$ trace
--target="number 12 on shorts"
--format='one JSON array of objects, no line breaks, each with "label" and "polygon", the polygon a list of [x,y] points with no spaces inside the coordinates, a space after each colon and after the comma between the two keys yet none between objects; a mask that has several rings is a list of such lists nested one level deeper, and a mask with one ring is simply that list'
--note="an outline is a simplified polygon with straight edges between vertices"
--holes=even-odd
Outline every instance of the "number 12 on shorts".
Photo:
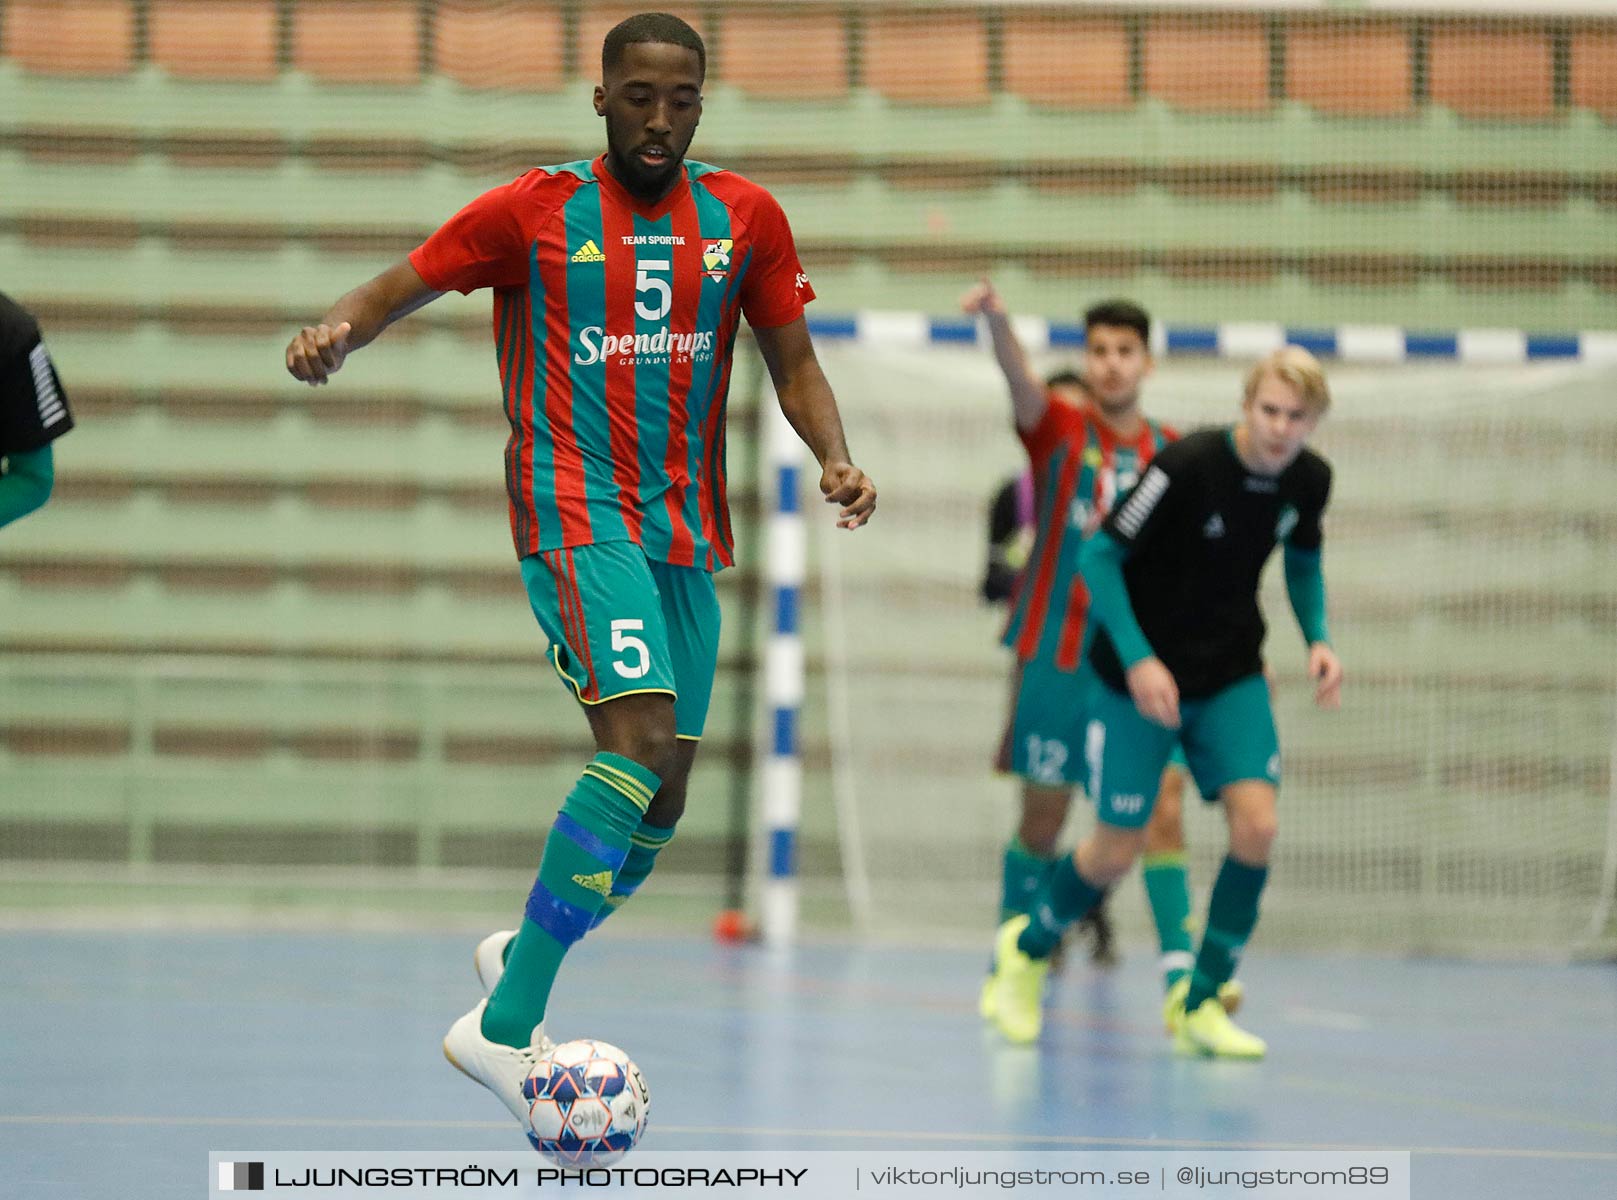
[{"label": "number 12 on shorts", "polygon": [[613,662],[613,668],[622,678],[637,679],[644,677],[650,670],[650,656],[648,647],[641,638],[633,636],[630,631],[644,631],[644,622],[640,619],[621,619],[612,621],[610,626],[612,651],[616,654],[623,655],[632,653],[638,657],[638,663],[632,666],[620,659]]}]

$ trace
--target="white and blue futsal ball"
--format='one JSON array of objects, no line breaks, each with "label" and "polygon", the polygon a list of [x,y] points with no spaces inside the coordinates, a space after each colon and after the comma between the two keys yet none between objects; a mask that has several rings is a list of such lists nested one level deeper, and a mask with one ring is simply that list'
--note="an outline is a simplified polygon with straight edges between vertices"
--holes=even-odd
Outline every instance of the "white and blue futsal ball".
[{"label": "white and blue futsal ball", "polygon": [[638,1068],[621,1049],[601,1041],[583,1039],[560,1044],[551,1054],[539,1060],[521,1088],[529,1104],[530,1141],[539,1152],[566,1165],[607,1165],[620,1159],[637,1144],[646,1126],[649,1112],[649,1090]]}]

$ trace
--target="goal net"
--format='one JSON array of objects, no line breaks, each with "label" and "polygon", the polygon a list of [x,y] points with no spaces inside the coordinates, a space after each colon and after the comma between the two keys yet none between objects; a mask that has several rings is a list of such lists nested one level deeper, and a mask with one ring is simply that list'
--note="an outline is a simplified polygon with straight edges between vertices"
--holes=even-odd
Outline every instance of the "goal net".
[{"label": "goal net", "polygon": [[[1568,364],[1483,367],[1439,363],[1333,367],[1334,406],[1316,441],[1337,469],[1324,549],[1333,632],[1348,675],[1341,712],[1316,712],[1278,568],[1266,574],[1267,656],[1278,674],[1277,714],[1286,761],[1279,836],[1264,917],[1265,942],[1415,952],[1571,954],[1599,933],[1610,891],[1614,691],[1617,687],[1616,418],[1613,370]],[[1003,385],[987,352],[965,347],[884,351],[847,345],[826,352],[859,458],[884,489],[872,535],[820,539],[828,620],[819,629],[831,713],[826,738],[840,770],[844,870],[862,922],[883,935],[985,936],[997,910],[999,854],[1014,823],[1015,788],[989,770],[1007,713],[1010,655],[996,644],[1003,614],[979,600],[988,498],[1004,478],[1024,468]],[[1235,419],[1244,365],[1224,360],[1167,360],[1145,387],[1147,412],[1184,428]],[[1227,840],[1219,809],[1189,801],[1185,816],[1193,883],[1204,897]],[[1150,924],[1138,883],[1121,884],[1112,910],[1131,934]],[[1091,806],[1076,802],[1068,839],[1090,827]]]}]

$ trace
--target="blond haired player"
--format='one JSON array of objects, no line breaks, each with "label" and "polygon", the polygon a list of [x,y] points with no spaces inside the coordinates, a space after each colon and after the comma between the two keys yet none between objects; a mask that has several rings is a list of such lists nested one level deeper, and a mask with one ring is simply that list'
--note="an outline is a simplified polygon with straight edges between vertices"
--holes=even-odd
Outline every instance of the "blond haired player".
[{"label": "blond haired player", "polygon": [[1280,756],[1261,653],[1265,629],[1257,598],[1262,569],[1277,543],[1283,544],[1288,596],[1307,645],[1308,668],[1320,707],[1339,706],[1342,669],[1329,641],[1321,561],[1322,519],[1332,483],[1329,463],[1304,445],[1330,405],[1323,369],[1308,351],[1289,345],[1260,362],[1247,377],[1239,423],[1200,431],[1164,448],[1082,551],[1081,565],[1098,626],[1088,657],[1101,681],[1090,704],[1085,750],[1098,817],[1094,830],[1047,875],[1030,914],[1005,922],[996,943],[993,1020],[1010,1041],[1033,1041],[1039,1034],[1041,993],[1050,954],[1067,925],[1083,916],[1140,855],[1160,773],[1177,743],[1183,747],[1199,791],[1222,804],[1230,833],[1229,850],[1212,891],[1204,934],[1190,978],[1170,996],[1165,1012],[1182,1053],[1257,1059],[1267,1050],[1263,1040],[1235,1026],[1217,999],[1255,926],[1277,824]]}]

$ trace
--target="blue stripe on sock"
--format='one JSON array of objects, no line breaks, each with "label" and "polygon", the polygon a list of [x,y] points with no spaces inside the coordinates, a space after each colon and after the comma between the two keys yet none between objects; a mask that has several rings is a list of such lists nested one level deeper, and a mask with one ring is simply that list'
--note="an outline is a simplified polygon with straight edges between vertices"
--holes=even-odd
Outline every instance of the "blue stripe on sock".
[{"label": "blue stripe on sock", "polygon": [[590,929],[594,913],[560,899],[541,883],[536,882],[525,907],[525,917],[564,946],[571,946]]},{"label": "blue stripe on sock", "polygon": [[553,831],[562,834],[586,852],[606,865],[614,872],[620,869],[627,854],[627,850],[614,847],[604,841],[564,811],[559,813],[553,825]]}]

